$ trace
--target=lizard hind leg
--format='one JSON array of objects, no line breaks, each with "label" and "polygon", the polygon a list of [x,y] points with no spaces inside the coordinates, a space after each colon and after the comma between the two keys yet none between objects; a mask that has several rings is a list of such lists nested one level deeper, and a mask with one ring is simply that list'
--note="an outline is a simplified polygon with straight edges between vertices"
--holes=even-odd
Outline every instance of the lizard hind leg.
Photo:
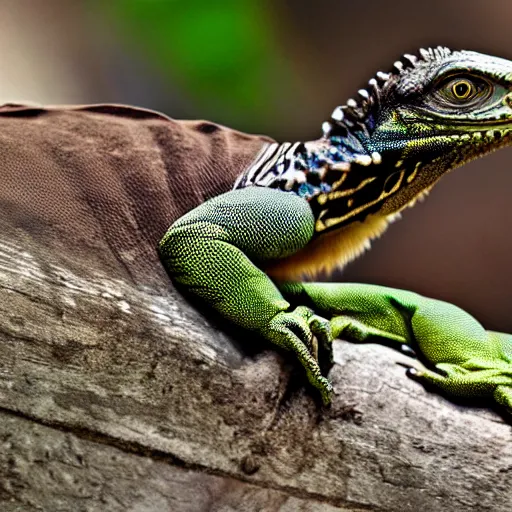
[{"label": "lizard hind leg", "polygon": [[[499,402],[510,408],[512,405],[511,401],[509,406],[507,400],[512,400],[511,388],[512,382],[510,376],[500,368],[473,371],[466,369],[459,365],[448,363],[439,363],[435,365],[436,371],[432,371],[417,363],[415,367],[411,367],[408,372],[408,376],[416,380],[433,385],[454,396],[469,397],[478,397],[493,396]],[[497,391],[502,388],[506,391]]]}]

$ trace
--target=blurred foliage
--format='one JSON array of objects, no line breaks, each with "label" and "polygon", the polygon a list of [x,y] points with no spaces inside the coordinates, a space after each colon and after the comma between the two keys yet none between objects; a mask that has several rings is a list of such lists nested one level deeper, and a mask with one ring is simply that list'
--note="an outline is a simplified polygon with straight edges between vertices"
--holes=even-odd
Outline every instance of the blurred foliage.
[{"label": "blurred foliage", "polygon": [[[284,88],[288,86],[291,79],[291,72],[283,58],[279,54],[272,18],[266,2],[259,0],[108,0],[99,0],[97,6],[102,16],[107,16],[113,27],[127,43],[127,48],[132,48],[156,67],[163,76],[184,91],[184,96],[192,99],[202,117],[216,114],[217,120],[227,123],[240,117],[240,113],[251,118],[255,124],[265,124],[263,120],[271,118]],[[222,119],[218,119],[218,112],[222,112]]]}]

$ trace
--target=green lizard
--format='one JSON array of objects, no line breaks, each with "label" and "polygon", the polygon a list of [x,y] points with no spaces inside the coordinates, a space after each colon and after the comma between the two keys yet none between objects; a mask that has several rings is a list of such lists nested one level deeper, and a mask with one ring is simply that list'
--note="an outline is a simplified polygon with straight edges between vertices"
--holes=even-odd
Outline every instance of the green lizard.
[{"label": "green lizard", "polygon": [[399,348],[408,345],[436,371],[417,364],[408,374],[459,396],[491,396],[512,412],[512,336],[484,330],[477,321],[458,307],[409,292],[369,285],[300,282],[300,277],[333,271],[360,255],[402,211],[428,192],[444,173],[512,142],[512,62],[483,54],[438,48],[419,51],[419,56],[404,55],[389,73],[379,73],[344,106],[335,109],[329,121],[322,124],[323,136],[319,140],[302,143],[267,144],[248,168],[242,169],[233,189],[207,201],[175,221],[160,242],[160,255],[172,279],[187,292],[206,302],[231,322],[256,332],[273,343],[293,352],[305,369],[310,383],[318,389],[325,404],[331,402],[332,386],[322,373],[319,358],[332,358],[332,340],[339,336],[356,341],[389,340]]}]

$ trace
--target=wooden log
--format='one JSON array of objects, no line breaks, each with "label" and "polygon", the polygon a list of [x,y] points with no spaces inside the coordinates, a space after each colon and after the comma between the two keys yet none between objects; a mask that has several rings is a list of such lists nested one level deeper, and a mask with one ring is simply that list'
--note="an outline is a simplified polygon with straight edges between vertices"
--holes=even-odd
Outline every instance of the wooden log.
[{"label": "wooden log", "polygon": [[96,260],[58,243],[46,244],[6,214],[0,220],[0,436],[0,511],[164,511],[249,510],[288,511],[381,510],[390,511],[419,510],[423,512],[473,510],[509,511],[512,504],[512,442],[510,426],[493,411],[455,405],[406,378],[403,368],[395,363],[408,358],[385,347],[335,342],[335,364],[330,374],[336,393],[331,409],[322,409],[291,355],[277,353],[254,338],[227,336],[170,288],[164,293],[113,275]]}]

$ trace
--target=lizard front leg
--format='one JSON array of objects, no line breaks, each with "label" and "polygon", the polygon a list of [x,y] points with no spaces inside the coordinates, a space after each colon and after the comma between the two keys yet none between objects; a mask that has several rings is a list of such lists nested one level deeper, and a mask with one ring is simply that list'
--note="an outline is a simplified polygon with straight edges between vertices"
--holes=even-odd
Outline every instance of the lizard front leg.
[{"label": "lizard front leg", "polygon": [[226,318],[244,328],[257,332],[271,342],[295,353],[305,370],[311,384],[319,390],[324,403],[330,403],[332,387],[326,378],[322,376],[316,357],[315,339],[319,339],[324,345],[332,340],[329,321],[316,315],[311,308],[299,305],[294,310],[267,275],[259,268],[260,264],[293,254],[308,243],[314,232],[314,218],[308,203],[298,196],[275,190],[255,187],[228,192],[210,200],[188,213],[173,224],[159,244],[162,260],[173,280],[188,292],[204,300]]},{"label": "lizard front leg", "polygon": [[430,370],[419,364],[409,370],[409,376],[438,387],[450,394],[465,397],[491,397],[512,413],[512,336],[485,330],[473,317],[461,309],[449,303],[427,298],[411,292],[372,285],[345,283],[284,283],[279,286],[283,294],[292,303],[299,301],[314,308],[319,313],[330,319],[334,337],[342,336],[354,341],[378,341],[379,337],[399,346],[406,344],[422,354],[428,363],[438,371]]}]

